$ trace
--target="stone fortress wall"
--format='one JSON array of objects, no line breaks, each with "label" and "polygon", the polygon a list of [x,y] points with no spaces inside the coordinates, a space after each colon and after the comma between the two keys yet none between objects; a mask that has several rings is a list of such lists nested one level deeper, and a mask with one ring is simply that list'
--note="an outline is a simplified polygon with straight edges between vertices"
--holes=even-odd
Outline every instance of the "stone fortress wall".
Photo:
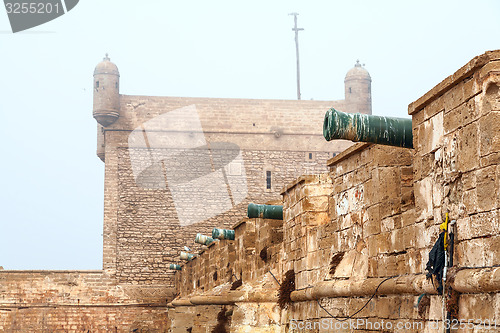
[{"label": "stone fortress wall", "polygon": [[[94,70],[94,116],[97,121],[97,155],[105,164],[103,243],[103,269],[96,271],[18,271],[0,270],[0,332],[165,332],[170,327],[166,305],[175,295],[174,274],[168,268],[170,263],[180,263],[179,252],[185,244],[196,251],[202,248],[193,242],[197,232],[209,234],[214,226],[230,226],[244,217],[246,205],[251,201],[260,202],[279,199],[279,191],[286,184],[303,174],[327,172],[326,161],[353,144],[340,140],[334,144],[325,142],[321,134],[322,122],[325,111],[332,107],[345,111],[371,113],[371,79],[367,71],[358,64],[346,76],[346,99],[339,101],[309,101],[137,96],[120,94],[119,69],[106,57]],[[192,204],[202,202],[202,210]],[[210,217],[200,220],[204,215],[206,210]],[[175,170],[189,170],[175,175]],[[207,163],[196,163],[203,157]],[[195,206],[194,213],[189,211],[191,205]],[[208,181],[196,182],[208,176]],[[182,214],[188,217],[181,221]]]},{"label": "stone fortress wall", "polygon": [[[196,249],[200,248],[194,241],[196,233],[210,234],[214,226],[229,226],[244,217],[246,204],[253,201],[260,202],[279,198],[277,193],[287,183],[304,173],[318,173],[326,170],[326,160],[349,146],[350,142],[340,142],[330,146],[325,143],[321,133],[321,121],[325,111],[336,102],[299,101],[206,100],[165,98],[154,98],[122,96],[122,107],[128,111],[109,129],[105,129],[106,153],[106,183],[105,204],[106,208],[105,223],[110,229],[106,243],[113,247],[104,259],[105,266],[115,271],[118,281],[126,283],[169,283],[173,287],[169,264],[179,262],[178,255],[184,245]],[[205,207],[221,205],[224,195],[204,182],[201,186],[194,181],[188,182],[186,192],[190,194],[174,200],[168,177],[161,171],[180,170],[190,175],[192,180],[203,176],[203,167],[209,164],[201,164],[187,170],[185,165],[180,165],[177,156],[192,156],[188,160],[196,163],[204,151],[193,149],[164,148],[164,143],[156,139],[156,135],[161,137],[170,130],[167,125],[161,124],[162,132],[148,132],[149,146],[142,146],[136,142],[132,148],[129,144],[131,130],[168,112],[194,106],[200,120],[206,142],[213,145],[219,142],[229,142],[236,153],[227,153],[232,157],[241,153],[237,176],[244,176],[246,196],[223,213],[185,226],[180,224],[177,207],[183,199],[187,205],[196,203],[196,192],[214,190],[213,195],[199,199]],[[138,184],[133,168],[138,158],[143,169],[153,164],[151,160],[162,161],[160,172],[153,172],[161,186],[142,186],[149,181]],[[301,116],[308,113],[314,121],[301,123]],[[229,129],[219,130],[224,122],[235,124]],[[271,174],[270,190],[267,187],[266,174],[269,170]],[[278,115],[266,116],[267,110],[272,110]],[[134,103],[142,104],[134,110],[129,106]],[[220,116],[214,109],[213,104],[220,108]],[[209,172],[217,172],[216,168],[210,168]],[[135,120],[127,123],[133,114]],[[229,169],[225,177],[231,178]]]},{"label": "stone fortress wall", "polygon": [[[96,68],[94,84],[98,125],[98,156],[105,161],[104,268],[98,271],[0,271],[0,332],[209,332],[213,329],[235,332],[287,332],[310,327],[312,332],[343,331],[436,332],[435,323],[442,319],[442,298],[424,274],[429,251],[437,238],[445,212],[456,222],[455,267],[449,271],[449,285],[454,291],[447,302],[455,317],[469,324],[459,331],[475,332],[500,322],[500,244],[499,215],[500,207],[500,51],[491,51],[475,58],[409,106],[413,127],[413,150],[365,143],[328,143],[320,136],[324,112],[332,106],[349,112],[352,98],[337,102],[180,98],[119,95],[118,69],[107,59]],[[176,118],[157,124],[148,122],[174,110],[194,110],[203,131],[185,131],[181,137],[196,138],[202,133],[214,164],[210,172],[216,172],[227,154],[232,160],[222,174],[230,192],[233,176],[239,176],[237,162],[245,166],[248,197],[236,204],[238,192],[230,193],[232,209],[205,222],[181,225],[171,185],[188,183],[189,179],[170,181],[168,165],[192,158],[193,146],[180,152],[156,132],[172,133]],[[250,219],[244,217],[247,202],[283,204],[284,220]],[[235,241],[223,240],[206,247],[192,247],[195,232],[209,233],[213,226],[235,229]],[[199,256],[174,275],[167,268],[184,245],[190,246]],[[288,289],[289,297],[283,310],[277,303]],[[355,317],[356,328],[338,320]],[[194,175],[201,177],[208,171],[192,168]],[[267,171],[272,171],[271,189],[267,189]],[[354,85],[346,88],[346,94],[358,91]],[[356,66],[352,76],[364,74]],[[220,141],[235,145],[217,146]]]},{"label": "stone fortress wall", "polygon": [[[207,247],[198,257],[184,265],[176,275],[176,297],[170,305],[171,332],[206,332],[218,326],[232,332],[290,332],[308,328],[310,332],[438,332],[438,326],[442,324],[443,300],[425,274],[429,252],[437,240],[446,212],[456,223],[453,266],[448,272],[449,293],[446,303],[454,318],[459,332],[498,331],[500,322],[500,164],[500,50],[479,55],[409,106],[413,130],[413,149],[384,146],[367,143],[356,144],[328,161],[329,172],[313,175],[305,175],[286,185],[282,190],[283,220],[245,219],[234,225],[235,241],[222,240]],[[289,303],[283,310],[278,306],[280,283],[291,288],[285,276],[293,269],[294,284]]]}]

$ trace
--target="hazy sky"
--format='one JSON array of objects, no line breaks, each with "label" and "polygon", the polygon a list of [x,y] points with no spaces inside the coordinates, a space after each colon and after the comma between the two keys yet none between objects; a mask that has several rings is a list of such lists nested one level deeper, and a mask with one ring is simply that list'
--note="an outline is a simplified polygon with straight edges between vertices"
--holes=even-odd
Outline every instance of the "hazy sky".
[{"label": "hazy sky", "polygon": [[7,269],[100,269],[102,264],[103,164],[96,156],[96,123],[92,116],[92,76],[94,67],[107,52],[120,69],[120,93],[135,95],[296,99],[294,35],[292,31],[293,19],[288,13],[299,12],[299,26],[305,29],[300,35],[302,99],[330,100],[343,99],[345,74],[359,58],[372,76],[373,114],[407,117],[407,106],[475,56],[500,47],[500,0],[457,1],[233,1],[113,1],[82,0],[75,8],[60,18],[22,33],[11,34],[6,12],[0,8],[0,119],[2,126],[0,214],[0,265]]}]

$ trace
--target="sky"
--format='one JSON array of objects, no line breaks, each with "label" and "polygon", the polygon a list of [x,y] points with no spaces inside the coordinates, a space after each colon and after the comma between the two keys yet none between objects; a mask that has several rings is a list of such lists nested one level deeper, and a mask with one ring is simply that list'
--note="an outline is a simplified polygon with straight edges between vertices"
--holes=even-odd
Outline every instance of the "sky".
[{"label": "sky", "polygon": [[344,76],[358,58],[372,76],[373,114],[407,118],[407,106],[477,55],[500,48],[500,1],[495,0],[345,1],[158,1],[82,0],[74,9],[57,19],[26,31],[12,34],[6,11],[0,8],[0,120],[3,126],[0,135],[2,141],[0,163],[0,265],[7,269],[100,269],[102,265],[102,237],[104,165],[96,156],[96,123],[92,116],[92,76],[94,67],[107,53],[120,70],[120,93],[134,95],[275,99],[296,99],[295,49],[292,12],[299,12],[298,23],[304,30],[299,34],[302,99],[327,100],[344,99]]}]

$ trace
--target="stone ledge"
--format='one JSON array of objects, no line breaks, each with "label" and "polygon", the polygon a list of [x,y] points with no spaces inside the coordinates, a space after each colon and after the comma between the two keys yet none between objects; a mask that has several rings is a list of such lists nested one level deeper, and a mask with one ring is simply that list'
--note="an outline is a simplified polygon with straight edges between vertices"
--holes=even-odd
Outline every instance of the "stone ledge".
[{"label": "stone ledge", "polygon": [[372,143],[360,142],[348,148],[342,152],[328,160],[327,163],[327,167],[330,167],[334,165],[356,153],[363,150],[372,145]]},{"label": "stone ledge", "polygon": [[310,182],[316,179],[320,175],[302,175],[297,178],[292,182],[287,185],[286,184],[280,192],[281,195],[283,195],[287,192],[294,188],[297,185],[304,182]]},{"label": "stone ledge", "polygon": [[500,59],[500,50],[489,51],[481,55],[477,56],[470,61],[453,74],[449,76],[442,81],[417,100],[409,104],[408,109],[408,114],[412,115],[417,112],[450,89],[461,80],[470,75],[470,73],[491,61]]},{"label": "stone ledge", "polygon": [[231,229],[235,230],[236,229],[242,225],[249,221],[249,219],[248,218],[244,218],[240,220],[231,226]]}]

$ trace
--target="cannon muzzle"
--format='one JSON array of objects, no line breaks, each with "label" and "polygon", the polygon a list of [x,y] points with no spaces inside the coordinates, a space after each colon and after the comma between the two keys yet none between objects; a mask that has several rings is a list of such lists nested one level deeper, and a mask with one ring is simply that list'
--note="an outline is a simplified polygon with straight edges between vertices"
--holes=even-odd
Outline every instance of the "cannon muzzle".
[{"label": "cannon muzzle", "polygon": [[283,206],[277,205],[269,205],[249,203],[247,211],[247,216],[250,218],[261,218],[268,219],[283,220]]},{"label": "cannon muzzle", "polygon": [[407,148],[413,148],[412,125],[412,119],[368,115],[358,113],[352,114],[341,112],[332,108],[325,113],[323,128],[323,134],[326,140],[330,141],[334,139],[344,139],[356,142],[367,142],[385,145],[396,146]]},{"label": "cannon muzzle", "polygon": [[181,251],[180,254],[180,258],[181,260],[190,261],[193,259],[194,259],[195,255],[193,254]]},{"label": "cannon muzzle", "polygon": [[212,238],[215,239],[219,239],[224,240],[222,239],[229,240],[234,240],[235,238],[235,232],[234,230],[226,229],[214,228],[212,231]]},{"label": "cannon muzzle", "polygon": [[195,244],[196,243],[208,246],[210,244],[215,241],[214,240],[212,237],[211,237],[204,235],[200,233],[197,233],[195,240]]}]

